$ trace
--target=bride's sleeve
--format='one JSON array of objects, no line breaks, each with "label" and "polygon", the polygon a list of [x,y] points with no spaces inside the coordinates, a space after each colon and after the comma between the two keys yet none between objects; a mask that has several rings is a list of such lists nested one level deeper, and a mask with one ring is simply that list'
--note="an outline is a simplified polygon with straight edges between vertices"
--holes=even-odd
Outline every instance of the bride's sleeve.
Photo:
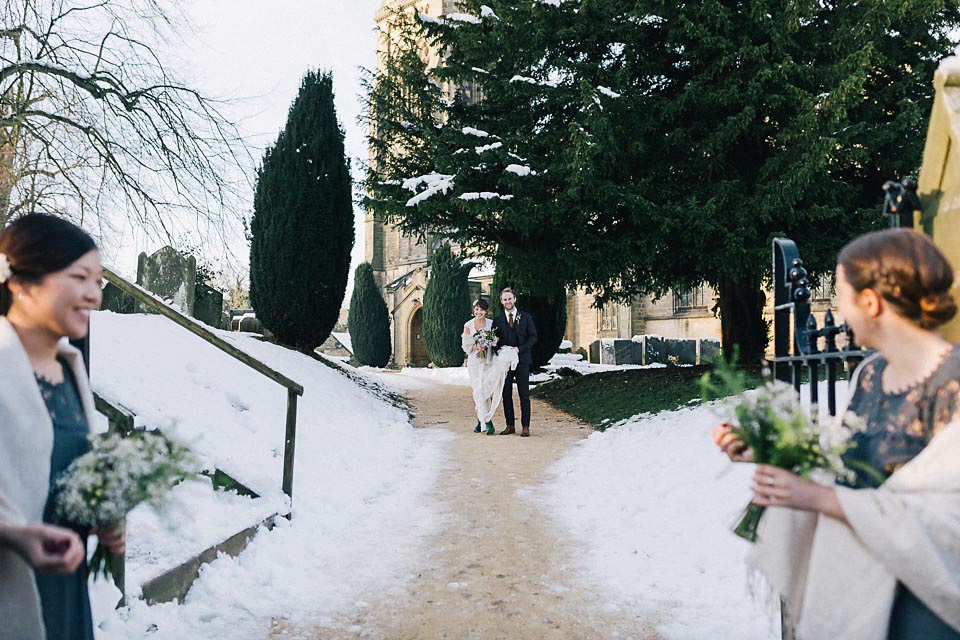
[{"label": "bride's sleeve", "polygon": [[474,344],[474,340],[472,336],[469,332],[469,327],[466,325],[464,325],[464,331],[462,335],[462,348],[466,355],[470,355]]}]

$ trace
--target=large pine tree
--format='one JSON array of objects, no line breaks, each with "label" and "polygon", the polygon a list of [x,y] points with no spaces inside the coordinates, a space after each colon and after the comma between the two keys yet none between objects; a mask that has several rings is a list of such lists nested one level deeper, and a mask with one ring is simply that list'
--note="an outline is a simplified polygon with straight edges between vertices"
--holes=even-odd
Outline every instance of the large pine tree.
[{"label": "large pine tree", "polygon": [[[385,65],[387,82],[370,84],[371,143],[378,153],[368,177],[369,205],[411,234],[432,228],[481,255],[492,257],[501,249],[526,256],[516,263],[523,281],[553,279],[597,293],[599,302],[709,283],[718,289],[725,347],[737,344],[744,360],[758,357],[766,342],[761,285],[770,272],[770,238],[784,234],[797,241],[808,265],[822,273],[832,268],[838,247],[854,236],[883,222],[878,213],[883,181],[913,173],[919,165],[936,63],[953,48],[949,33],[960,24],[960,8],[946,0],[906,0],[898,3],[755,0],[733,3],[722,0],[545,3],[539,0],[464,0],[463,9],[479,18],[399,23],[398,28],[425,34],[444,54],[444,65],[432,72],[438,83],[423,82],[424,64],[402,38]],[[460,87],[451,103],[445,103],[437,84]],[[385,89],[410,86],[408,93],[385,93]]]},{"label": "large pine tree", "polygon": [[302,350],[311,350],[323,342],[336,324],[346,289],[354,232],[349,165],[344,152],[344,136],[335,112],[332,74],[310,71],[303,78],[298,96],[290,108],[286,125],[273,146],[267,149],[258,173],[251,230],[250,300],[258,318],[283,343]]},{"label": "large pine tree", "polygon": [[430,274],[423,300],[423,337],[426,348],[432,362],[439,367],[460,367],[465,358],[461,342],[464,322],[470,317],[471,299],[468,277],[473,265],[452,252],[449,244],[444,244],[431,254],[429,262]]},{"label": "large pine tree", "polygon": [[533,285],[523,277],[523,269],[517,269],[516,265],[523,263],[523,256],[511,256],[501,249],[496,260],[496,269],[492,286],[492,297],[491,314],[498,314],[503,311],[499,300],[502,289],[510,287],[514,292],[517,307],[520,311],[529,313],[533,318],[538,335],[538,339],[531,351],[532,367],[536,369],[545,366],[557,352],[566,330],[567,314],[567,292],[562,283],[541,278]]},{"label": "large pine tree", "polygon": [[385,302],[375,281],[372,266],[368,263],[362,263],[356,268],[354,276],[354,286],[348,316],[348,325],[354,356],[361,364],[381,368],[388,364],[392,352],[391,343],[389,313]]}]

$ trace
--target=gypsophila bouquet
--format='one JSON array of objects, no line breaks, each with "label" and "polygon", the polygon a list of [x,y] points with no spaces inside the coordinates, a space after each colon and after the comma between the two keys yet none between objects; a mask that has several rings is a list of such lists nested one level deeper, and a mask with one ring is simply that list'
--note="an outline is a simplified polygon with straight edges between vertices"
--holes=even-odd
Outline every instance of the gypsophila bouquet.
[{"label": "gypsophila bouquet", "polygon": [[[101,529],[122,523],[129,512],[142,502],[161,508],[174,485],[200,471],[197,462],[187,447],[157,432],[135,431],[126,436],[114,433],[91,436],[92,449],[72,462],[56,481],[56,513],[61,520],[82,527]],[[90,571],[96,577],[102,572],[115,582],[115,557],[99,544],[90,561]]]},{"label": "gypsophila bouquet", "polygon": [[[849,447],[853,430],[862,428],[862,421],[853,414],[848,414],[840,421],[821,423],[815,410],[812,418],[802,406],[798,395],[793,386],[777,380],[768,380],[761,386],[752,391],[745,391],[745,376],[726,363],[723,359],[719,359],[713,374],[705,374],[700,383],[704,399],[725,398],[722,404],[723,418],[733,426],[731,433],[753,452],[754,462],[786,469],[806,479],[816,470],[823,470],[836,478],[851,479],[854,473],[845,467],[841,456]],[[733,532],[753,543],[756,539],[758,525],[766,508],[750,502]]]},{"label": "gypsophila bouquet", "polygon": [[498,338],[494,330],[479,330],[474,335],[474,343],[482,348],[487,349],[494,347],[498,344]]},{"label": "gypsophila bouquet", "polygon": [[483,348],[485,361],[489,364],[492,360],[493,354],[493,348],[497,345],[499,340],[494,330],[480,330],[474,333],[474,344]]}]

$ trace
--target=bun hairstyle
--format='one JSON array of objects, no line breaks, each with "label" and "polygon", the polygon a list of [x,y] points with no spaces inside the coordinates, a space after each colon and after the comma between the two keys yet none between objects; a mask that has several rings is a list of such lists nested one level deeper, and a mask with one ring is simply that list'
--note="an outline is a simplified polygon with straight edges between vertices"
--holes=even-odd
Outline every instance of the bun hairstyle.
[{"label": "bun hairstyle", "polygon": [[[9,265],[10,275],[28,283],[37,283],[47,275],[64,269],[89,252],[98,248],[93,239],[79,227],[61,217],[45,214],[29,214],[16,219],[0,232],[0,250]],[[9,277],[0,284],[0,315],[6,315],[14,299],[8,286]]]},{"label": "bun hairstyle", "polygon": [[473,307],[478,307],[485,311],[489,311],[489,304],[485,299],[480,298],[474,301]]},{"label": "bun hairstyle", "polygon": [[944,255],[928,236],[911,229],[893,229],[866,234],[849,243],[839,254],[837,263],[843,267],[845,278],[857,293],[871,288],[894,308],[897,313],[925,329],[933,329],[952,319],[957,311],[957,305],[950,292],[954,277],[953,269]]}]

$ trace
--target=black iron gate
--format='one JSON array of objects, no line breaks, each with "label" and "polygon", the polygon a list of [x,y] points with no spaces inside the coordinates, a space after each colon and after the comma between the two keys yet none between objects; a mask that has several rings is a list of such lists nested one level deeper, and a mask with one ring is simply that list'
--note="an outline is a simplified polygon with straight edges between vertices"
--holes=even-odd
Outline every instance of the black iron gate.
[{"label": "black iron gate", "polygon": [[[774,378],[792,384],[800,394],[805,371],[808,379],[811,405],[819,405],[819,381],[827,380],[827,404],[830,415],[836,415],[837,407],[835,386],[841,372],[849,374],[865,355],[854,339],[852,332],[847,325],[837,326],[832,310],[826,311],[823,326],[819,327],[812,312],[810,282],[796,245],[792,240],[776,237],[773,241],[774,311],[774,357],[772,361]],[[837,338],[842,334],[846,335],[846,345],[838,349]]]}]

